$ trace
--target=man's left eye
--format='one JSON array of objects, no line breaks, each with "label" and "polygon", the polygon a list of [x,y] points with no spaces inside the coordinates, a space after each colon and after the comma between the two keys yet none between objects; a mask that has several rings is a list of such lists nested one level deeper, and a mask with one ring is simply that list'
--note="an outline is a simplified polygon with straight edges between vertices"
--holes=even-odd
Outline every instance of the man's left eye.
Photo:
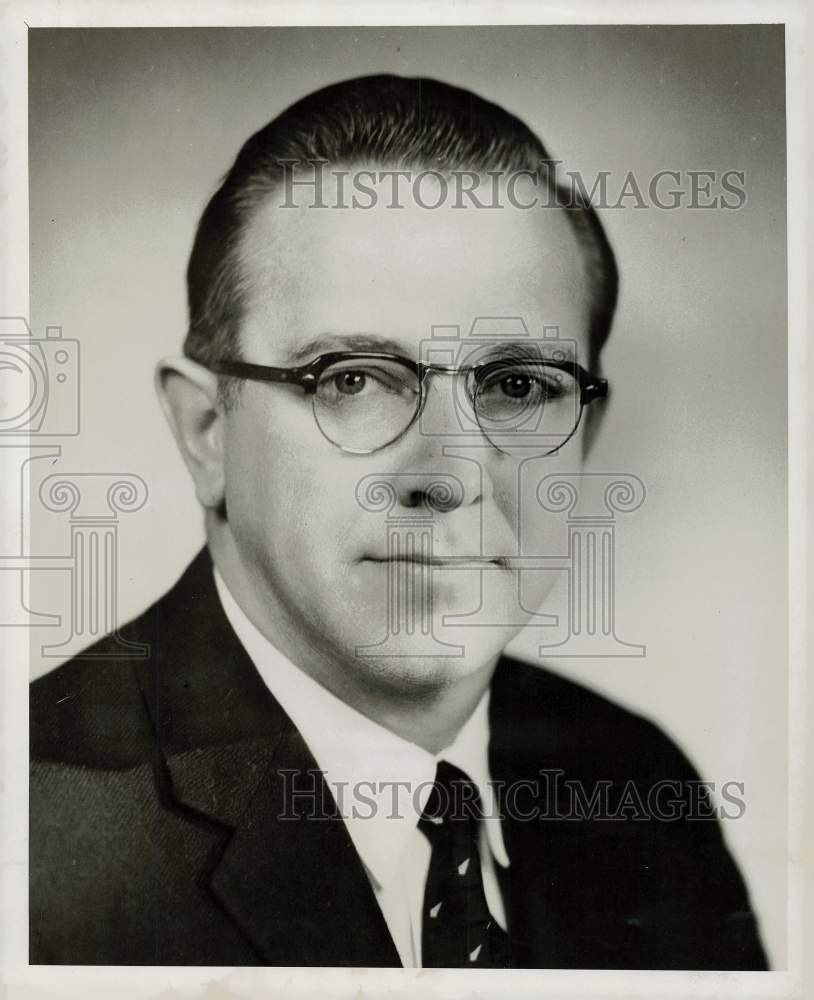
[{"label": "man's left eye", "polygon": [[531,392],[534,387],[534,380],[528,374],[512,374],[504,376],[500,383],[500,387],[505,394],[512,398],[524,398]]},{"label": "man's left eye", "polygon": [[346,395],[354,395],[360,393],[365,387],[367,381],[367,377],[365,373],[361,371],[345,371],[334,376],[334,384],[338,391]]}]

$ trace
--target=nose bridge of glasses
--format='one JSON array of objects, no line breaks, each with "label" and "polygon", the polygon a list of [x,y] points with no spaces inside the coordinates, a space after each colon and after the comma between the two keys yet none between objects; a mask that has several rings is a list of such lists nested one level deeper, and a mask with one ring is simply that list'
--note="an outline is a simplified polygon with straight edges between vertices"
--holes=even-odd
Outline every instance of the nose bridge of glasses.
[{"label": "nose bridge of glasses", "polygon": [[[460,429],[460,421],[457,408],[465,403],[470,411],[469,417],[475,418],[474,405],[468,381],[469,368],[433,364],[422,366],[421,377],[421,420],[425,427],[431,422],[435,433],[444,433],[435,427],[448,428],[453,434]],[[428,401],[432,393],[436,401],[432,406],[433,419],[428,413]],[[449,380],[442,383],[441,378]]]}]

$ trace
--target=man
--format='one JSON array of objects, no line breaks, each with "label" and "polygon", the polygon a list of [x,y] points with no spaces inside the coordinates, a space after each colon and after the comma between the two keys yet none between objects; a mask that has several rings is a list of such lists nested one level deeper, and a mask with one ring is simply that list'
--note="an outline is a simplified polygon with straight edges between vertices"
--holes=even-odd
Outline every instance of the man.
[{"label": "man", "polygon": [[[158,394],[204,510],[207,544],[172,590],[124,630],[127,637],[150,646],[148,660],[73,660],[31,686],[31,961],[48,963],[733,969],[766,968],[744,883],[723,843],[691,765],[655,726],[570,681],[503,655],[503,649],[549,592],[551,573],[530,571],[523,559],[551,552],[554,527],[533,497],[543,475],[580,466],[589,417],[607,388],[596,372],[615,306],[617,270],[594,212],[559,193],[545,148],[521,121],[472,94],[434,81],[381,76],[348,81],[311,94],[249,139],[201,218],[188,269],[190,321],[184,356],[158,365]],[[642,818],[635,803],[657,801],[666,787],[670,808]],[[596,788],[608,793],[603,809],[591,805]]]}]

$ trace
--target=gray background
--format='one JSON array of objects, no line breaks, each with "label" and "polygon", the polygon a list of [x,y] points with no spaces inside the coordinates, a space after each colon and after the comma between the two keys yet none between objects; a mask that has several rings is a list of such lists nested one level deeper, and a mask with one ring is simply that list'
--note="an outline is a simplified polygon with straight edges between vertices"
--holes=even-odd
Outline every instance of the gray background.
[{"label": "gray background", "polygon": [[[120,620],[133,616],[171,584],[203,539],[194,493],[153,395],[152,371],[158,357],[179,350],[185,327],[184,270],[197,216],[245,137],[302,94],[343,77],[381,71],[434,76],[472,88],[520,115],[540,134],[552,154],[590,178],[603,169],[619,180],[631,169],[644,183],[659,170],[745,170],[748,201],[740,212],[613,209],[601,213],[623,271],[620,307],[603,364],[615,390],[589,467],[637,474],[647,485],[647,502],[632,518],[619,520],[617,623],[621,638],[648,645],[644,660],[549,660],[551,665],[658,719],[711,781],[744,781],[747,812],[724,831],[747,875],[775,969],[785,966],[787,733],[785,164],[783,30],[777,26],[623,27],[175,29],[38,29],[30,32],[31,324],[37,336],[51,323],[82,343],[81,435],[65,441],[59,467],[66,472],[134,472],[146,480],[151,494],[143,510],[121,519]],[[66,518],[44,513],[33,503],[31,548],[38,554],[67,550]],[[63,612],[67,601],[65,574],[32,574],[33,607]],[[537,636],[523,635],[515,647],[528,658],[536,656]],[[32,463],[32,497],[41,476],[55,470]],[[43,629],[33,632],[34,648],[58,637]],[[32,675],[55,664],[35,656]]]}]

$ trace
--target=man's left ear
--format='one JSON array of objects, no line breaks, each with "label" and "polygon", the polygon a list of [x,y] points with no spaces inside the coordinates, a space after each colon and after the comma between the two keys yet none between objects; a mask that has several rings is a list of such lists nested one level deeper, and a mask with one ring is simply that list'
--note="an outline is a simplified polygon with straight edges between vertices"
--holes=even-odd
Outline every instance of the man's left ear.
[{"label": "man's left ear", "polygon": [[223,405],[218,396],[218,381],[216,375],[203,366],[185,357],[169,357],[157,364],[155,380],[157,394],[182,456],[193,478],[197,499],[205,509],[218,509],[223,505],[225,490],[223,452]]}]

